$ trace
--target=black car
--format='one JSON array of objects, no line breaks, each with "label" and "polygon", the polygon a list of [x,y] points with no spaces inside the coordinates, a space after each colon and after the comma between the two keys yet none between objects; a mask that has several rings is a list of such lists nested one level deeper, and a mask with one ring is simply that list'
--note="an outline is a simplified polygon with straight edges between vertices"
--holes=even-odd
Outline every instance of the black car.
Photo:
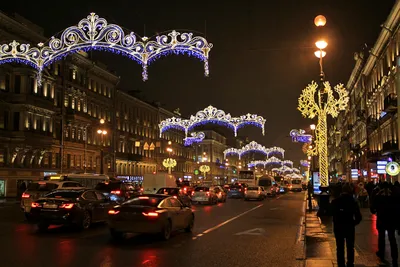
[{"label": "black car", "polygon": [[186,207],[177,199],[168,195],[146,194],[129,200],[119,205],[108,211],[110,232],[111,236],[115,239],[123,239],[126,233],[159,233],[164,240],[169,239],[172,231],[184,229],[187,232],[191,232],[194,224],[194,214],[190,208]]},{"label": "black car", "polygon": [[156,193],[157,194],[162,194],[171,196],[175,197],[183,203],[183,205],[188,206],[186,207],[191,207],[191,199],[188,195],[184,193],[183,189],[178,187],[162,187],[164,188],[160,188]]},{"label": "black car", "polygon": [[109,182],[103,182],[96,185],[95,189],[102,192],[102,193],[108,197],[113,201],[120,202],[122,202],[132,197],[136,197],[137,196],[141,193],[139,188],[130,183],[126,183],[121,181],[113,181]]},{"label": "black car", "polygon": [[77,189],[75,190],[56,190],[49,193],[42,198],[40,198],[31,204],[30,221],[36,223],[40,231],[44,231],[51,225],[69,225],[76,226],[81,229],[88,229],[93,222],[103,222],[107,220],[108,216],[108,212],[116,203],[112,202],[99,191],[87,189]]}]

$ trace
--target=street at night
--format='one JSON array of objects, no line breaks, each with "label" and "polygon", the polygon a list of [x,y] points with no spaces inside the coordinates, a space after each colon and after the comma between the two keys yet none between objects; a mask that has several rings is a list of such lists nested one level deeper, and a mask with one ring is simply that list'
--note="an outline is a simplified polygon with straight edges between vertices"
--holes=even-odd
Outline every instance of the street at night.
[{"label": "street at night", "polygon": [[192,234],[181,232],[174,233],[170,240],[162,241],[156,236],[141,235],[129,237],[121,242],[112,241],[106,225],[95,225],[86,231],[80,232],[63,227],[51,228],[45,233],[37,233],[34,226],[25,222],[17,204],[1,206],[0,211],[2,266],[24,267],[71,266],[81,267],[98,266],[104,267],[129,266],[180,266],[184,267],[219,266],[301,266],[302,261],[296,260],[296,257],[302,258],[301,225],[303,215],[304,193],[289,193],[275,198],[268,198],[263,201],[245,201],[237,199],[230,199],[225,203],[220,203],[214,206],[193,206],[196,219],[194,229]]}]

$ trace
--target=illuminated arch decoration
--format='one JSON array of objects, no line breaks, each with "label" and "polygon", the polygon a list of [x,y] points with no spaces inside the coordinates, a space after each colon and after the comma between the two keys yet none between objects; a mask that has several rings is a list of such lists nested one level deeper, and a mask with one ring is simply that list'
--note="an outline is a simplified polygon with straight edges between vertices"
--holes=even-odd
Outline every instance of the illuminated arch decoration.
[{"label": "illuminated arch decoration", "polygon": [[285,160],[282,162],[284,166],[293,167],[293,162],[290,160]]},{"label": "illuminated arch decoration", "polygon": [[264,165],[275,164],[282,164],[282,160],[280,160],[280,159],[273,156],[270,158],[269,158],[266,160],[265,161],[266,164]]},{"label": "illuminated arch decoration", "polygon": [[299,129],[300,130],[294,129],[290,131],[290,136],[292,137],[292,141],[294,142],[307,143],[311,143],[312,141],[312,135],[308,134],[306,134],[305,130]]},{"label": "illuminated arch decoration", "polygon": [[40,85],[42,69],[54,62],[63,58],[70,54],[80,51],[99,50],[104,50],[125,56],[137,62],[142,65],[142,77],[144,81],[148,79],[147,67],[151,63],[162,56],[172,54],[183,54],[196,57],[204,62],[204,68],[205,76],[209,75],[208,59],[210,50],[214,46],[204,38],[199,36],[195,36],[191,33],[181,33],[174,30],[166,35],[161,35],[154,38],[140,37],[133,32],[125,33],[121,26],[114,24],[109,24],[105,19],[100,17],[94,13],[90,13],[87,17],[81,20],[77,25],[69,27],[62,32],[60,37],[51,37],[47,45],[40,43],[36,46],[32,46],[29,44],[19,43],[15,40],[8,44],[4,44],[0,45],[0,64],[13,62],[29,65],[38,70],[38,82]]},{"label": "illuminated arch decoration", "polygon": [[267,156],[269,157],[271,155],[275,155],[279,154],[283,159],[285,151],[283,148],[278,147],[274,146],[276,147],[272,147],[267,149],[268,151]]},{"label": "illuminated arch decoration", "polygon": [[240,150],[235,148],[231,148],[227,149],[223,151],[224,155],[224,159],[226,159],[226,156],[231,155],[238,155],[240,154]]},{"label": "illuminated arch decoration", "polygon": [[310,167],[310,162],[307,160],[300,160],[300,165],[306,167]]},{"label": "illuminated arch decoration", "polygon": [[273,164],[277,164],[282,165],[282,160],[279,159],[275,157],[272,157],[265,160],[261,160],[251,161],[252,162],[248,163],[248,167],[254,167],[259,165],[263,165],[264,167],[264,168],[268,165]]},{"label": "illuminated arch decoration", "polygon": [[184,145],[186,146],[190,146],[195,143],[199,143],[203,141],[205,137],[205,133],[203,132],[193,132],[192,134],[191,132],[191,137],[188,137],[184,138]]},{"label": "illuminated arch decoration", "polygon": [[294,173],[295,173],[299,174],[300,172],[301,171],[297,168],[295,168],[293,167],[292,169]]},{"label": "illuminated arch decoration", "polygon": [[264,136],[264,129],[266,120],[261,116],[254,114],[249,114],[243,115],[239,117],[233,117],[229,114],[210,105],[203,110],[197,112],[195,116],[191,115],[189,119],[174,118],[176,117],[169,118],[160,122],[159,126],[160,130],[160,138],[162,133],[171,128],[177,129],[185,131],[186,138],[188,136],[188,132],[197,126],[206,124],[211,123],[219,124],[230,128],[234,130],[235,137],[237,134],[237,130],[242,127],[246,125],[253,125],[262,128],[262,133]]},{"label": "illuminated arch decoration", "polygon": [[286,174],[293,173],[293,172],[292,168],[291,168],[287,166],[283,165],[282,167],[278,168],[273,168],[272,171],[280,174]]},{"label": "illuminated arch decoration", "polygon": [[249,168],[258,166],[259,165],[263,165],[265,168],[265,164],[266,162],[262,160],[257,160],[255,161],[250,161],[252,162],[248,163],[248,166]]},{"label": "illuminated arch decoration", "polygon": [[251,152],[258,152],[267,156],[268,154],[268,149],[254,141],[253,141],[251,142],[240,149],[239,154],[239,160],[245,154]]}]

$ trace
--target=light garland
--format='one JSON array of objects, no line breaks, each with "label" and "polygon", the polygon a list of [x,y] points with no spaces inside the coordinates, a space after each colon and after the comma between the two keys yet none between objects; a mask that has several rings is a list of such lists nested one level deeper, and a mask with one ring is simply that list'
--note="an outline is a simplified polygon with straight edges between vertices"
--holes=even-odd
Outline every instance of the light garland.
[{"label": "light garland", "polygon": [[162,163],[165,168],[168,168],[168,173],[171,174],[171,169],[177,165],[177,164],[176,160],[171,158],[166,158],[168,159],[164,159]]},{"label": "light garland", "polygon": [[193,132],[192,134],[191,132],[191,137],[187,137],[183,139],[184,141],[184,145],[186,146],[190,146],[195,143],[199,143],[203,141],[205,137],[205,133],[203,132]]},{"label": "light garland", "polygon": [[306,167],[310,167],[310,164],[308,160],[300,160],[300,165]]},{"label": "light garland", "polygon": [[300,173],[300,170],[297,168],[292,167],[293,172],[296,173]]},{"label": "light garland", "polygon": [[[323,82],[323,86],[324,88],[318,91],[318,102],[315,101],[315,95],[317,92],[318,85],[314,81],[303,90],[298,101],[298,109],[304,117],[312,119],[317,116],[318,118],[318,122],[315,133],[316,133],[316,139],[314,148],[307,152],[308,155],[315,154],[317,150],[319,155],[320,176],[321,186],[326,188],[329,184],[329,180],[327,138],[327,114],[331,115],[333,118],[337,117],[340,111],[346,109],[349,100],[348,93],[343,84],[339,84],[334,87],[334,89],[338,95],[338,100],[334,97],[332,88],[329,82]],[[323,102],[322,99],[326,99]]]},{"label": "light garland", "polygon": [[292,141],[294,142],[307,143],[311,143],[312,141],[312,135],[308,134],[306,134],[305,130],[299,129],[300,130],[294,129],[290,131],[290,136],[292,137]]},{"label": "light garland", "polygon": [[277,173],[280,174],[291,173],[293,172],[292,168],[289,167],[285,165],[281,166],[283,167],[277,168],[273,168],[272,171]]},{"label": "light garland", "polygon": [[282,148],[274,146],[275,147],[268,148],[268,151],[267,156],[269,157],[271,155],[276,154],[274,155],[278,154],[282,156],[283,158],[284,156],[285,150]]},{"label": "light garland", "polygon": [[210,105],[203,110],[197,112],[194,116],[190,116],[190,119],[183,119],[174,117],[161,121],[159,125],[160,133],[161,138],[162,133],[166,131],[171,128],[177,129],[185,131],[185,136],[187,137],[189,131],[196,127],[204,124],[213,123],[222,125],[233,129],[236,137],[237,135],[237,130],[242,127],[246,125],[254,125],[262,129],[262,133],[264,136],[264,129],[266,120],[261,116],[255,114],[251,114],[243,115],[239,117],[233,117],[229,114]]},{"label": "light garland", "polygon": [[248,163],[248,167],[254,167],[258,165],[263,165],[264,167],[264,169],[267,165],[274,164],[282,164],[282,160],[279,159],[275,157],[272,157],[265,160],[261,160],[251,161],[252,162]]},{"label": "light garland", "polygon": [[261,153],[265,155],[268,155],[268,149],[254,141],[253,141],[239,149],[234,148],[230,148],[223,151],[224,155],[224,157],[225,159],[227,155],[237,154],[239,157],[240,160],[242,156],[243,155],[249,152],[257,152]]},{"label": "light garland", "polygon": [[289,167],[293,167],[293,162],[290,160],[285,160],[281,163],[284,163],[282,164]]},{"label": "light garland", "polygon": [[87,17],[83,19],[75,26],[71,26],[64,30],[59,38],[51,37],[47,46],[40,42],[35,48],[29,44],[19,43],[15,40],[8,44],[4,44],[0,45],[0,64],[9,63],[20,63],[29,65],[38,70],[38,83],[41,84],[41,74],[44,68],[54,62],[64,58],[71,53],[76,53],[80,51],[99,50],[104,50],[125,56],[141,64],[143,69],[142,73],[142,77],[144,81],[148,79],[147,67],[152,62],[164,55],[175,54],[193,56],[198,58],[204,62],[204,70],[205,76],[209,76],[209,70],[208,63],[209,53],[213,45],[204,38],[199,36],[193,37],[193,33],[181,33],[174,30],[166,35],[156,36],[154,40],[146,37],[140,37],[133,32],[127,33],[118,25],[114,24],[109,24],[105,19],[100,17],[94,13],[90,13]]}]

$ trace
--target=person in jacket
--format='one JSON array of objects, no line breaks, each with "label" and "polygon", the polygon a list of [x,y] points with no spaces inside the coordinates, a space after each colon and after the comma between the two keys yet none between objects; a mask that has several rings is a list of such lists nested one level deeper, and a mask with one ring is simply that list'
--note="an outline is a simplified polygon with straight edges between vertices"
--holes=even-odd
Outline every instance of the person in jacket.
[{"label": "person in jacket", "polygon": [[[337,253],[337,257],[338,267],[354,267],[354,253],[355,231],[355,226],[361,222],[362,218],[359,207],[357,202],[353,196],[353,188],[347,183],[342,186],[342,194],[336,199],[332,200],[331,204],[333,219],[334,229],[334,233],[336,241]],[[346,241],[347,255],[347,266],[345,263],[345,255],[344,251],[345,243]]]},{"label": "person in jacket", "polygon": [[398,251],[397,244],[395,236],[395,232],[399,225],[399,205],[396,200],[397,200],[390,187],[389,183],[385,182],[381,184],[381,189],[376,195],[372,203],[371,210],[372,213],[377,215],[376,227],[378,231],[378,250],[376,254],[383,262],[385,255],[385,236],[386,232],[387,232],[391,250],[392,264],[393,267],[398,267]]}]

